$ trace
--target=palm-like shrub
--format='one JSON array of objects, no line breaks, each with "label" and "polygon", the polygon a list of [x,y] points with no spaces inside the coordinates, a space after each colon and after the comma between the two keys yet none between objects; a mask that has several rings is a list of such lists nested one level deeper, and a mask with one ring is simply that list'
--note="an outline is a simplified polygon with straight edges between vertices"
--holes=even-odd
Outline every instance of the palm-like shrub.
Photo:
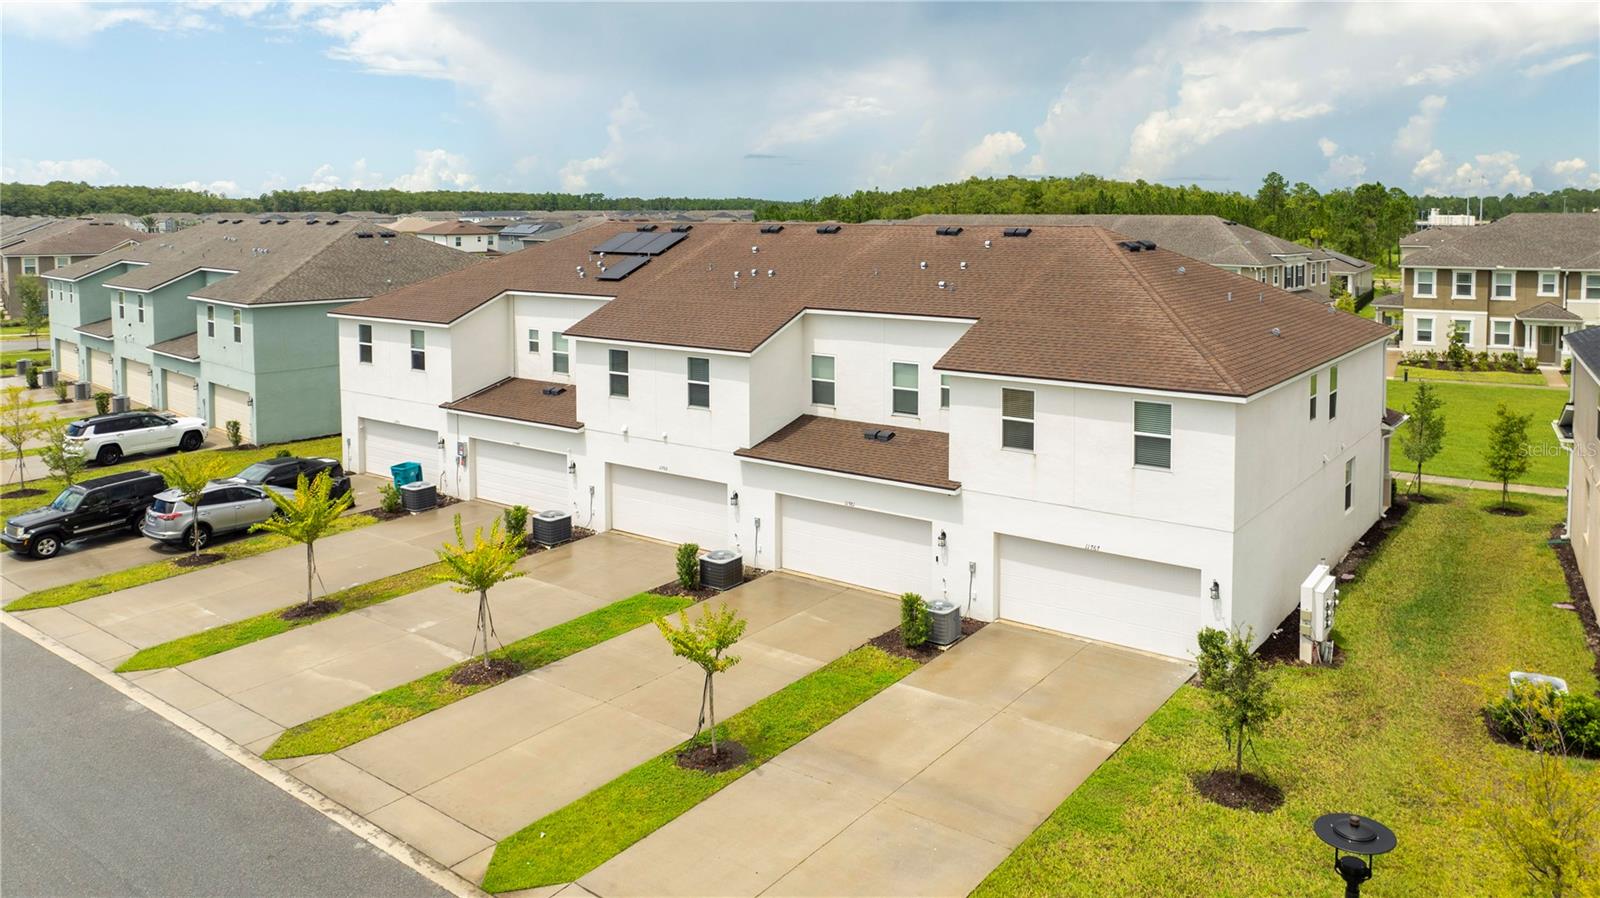
[{"label": "palm-like shrub", "polygon": [[253,525],[251,530],[275,533],[305,546],[307,571],[305,604],[309,606],[313,602],[315,571],[314,545],[316,541],[327,534],[337,520],[353,503],[353,493],[347,493],[336,498],[331,496],[332,481],[327,471],[321,471],[309,485],[304,474],[299,476],[294,497],[285,497],[270,489],[265,492],[277,508],[277,513],[266,521]]}]

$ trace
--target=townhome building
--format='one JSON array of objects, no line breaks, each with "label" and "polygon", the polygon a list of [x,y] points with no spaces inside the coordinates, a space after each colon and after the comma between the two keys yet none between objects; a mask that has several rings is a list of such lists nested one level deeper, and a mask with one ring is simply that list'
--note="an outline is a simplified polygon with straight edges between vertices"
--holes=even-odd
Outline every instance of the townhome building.
[{"label": "townhome building", "polygon": [[0,294],[7,317],[18,317],[22,314],[21,297],[15,288],[22,276],[40,276],[56,268],[62,267],[148,239],[148,234],[112,221],[87,218],[42,221],[5,234],[0,254],[4,264],[0,269]]},{"label": "townhome building", "polygon": [[1001,618],[1179,657],[1192,653],[1201,626],[1250,628],[1259,643],[1297,606],[1299,585],[1320,560],[1336,561],[1382,512],[1389,492],[1382,358],[1388,328],[1100,227],[615,223],[338,309],[345,465],[379,475],[400,461],[420,462],[426,479],[456,496],[572,513],[576,525],[741,552],[745,564],[952,602],[979,619]]},{"label": "townhome building", "polygon": [[452,221],[431,225],[415,232],[416,236],[426,241],[468,253],[485,253],[497,251],[496,242],[497,230],[480,224],[466,221]]},{"label": "townhome building", "polygon": [[1569,452],[1569,474],[1566,530],[1577,565],[1596,613],[1600,614],[1600,548],[1600,327],[1590,327],[1566,334],[1563,341],[1573,360],[1569,400],[1558,420],[1553,422],[1559,441]]},{"label": "townhome building", "polygon": [[1401,347],[1408,351],[1445,351],[1454,332],[1460,332],[1468,350],[1518,354],[1553,366],[1565,357],[1561,336],[1589,324],[1600,323],[1600,213],[1516,213],[1485,225],[1430,228],[1402,238]]},{"label": "townhome building", "polygon": [[476,263],[474,257],[358,223],[335,219],[297,220],[264,218],[218,219],[46,272],[53,366],[68,379],[89,381],[102,390],[128,396],[132,403],[206,418],[214,428],[236,420],[246,441],[268,443],[337,432],[340,423],[336,326],[325,314],[333,308]]}]

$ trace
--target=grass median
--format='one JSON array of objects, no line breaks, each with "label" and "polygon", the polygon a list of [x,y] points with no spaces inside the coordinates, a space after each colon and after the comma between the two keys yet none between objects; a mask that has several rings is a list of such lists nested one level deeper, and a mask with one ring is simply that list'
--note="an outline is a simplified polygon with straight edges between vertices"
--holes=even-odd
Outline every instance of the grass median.
[{"label": "grass median", "polygon": [[[458,685],[448,680],[453,666],[390,689],[285,731],[261,756],[268,760],[334,752],[479,692],[489,685]],[[688,606],[692,600],[642,592],[515,641],[491,654],[491,658],[511,660],[527,671],[542,667]]]},{"label": "grass median", "polygon": [[713,775],[679,767],[675,756],[691,743],[682,744],[642,764],[574,802],[538,820],[498,844],[485,877],[484,889],[496,893],[574,881],[803,739],[847,713],[916,669],[917,662],[887,654],[872,646],[861,646],[727,719],[718,728],[719,737],[738,741],[750,752],[745,764]]},{"label": "grass median", "polygon": [[[258,555],[295,544],[287,538],[273,534],[263,534],[227,542],[213,543],[204,547],[205,554],[224,556],[221,561],[197,567],[180,566],[177,562],[186,555],[178,555],[104,575],[32,592],[6,605],[3,610],[10,612],[34,610],[65,605],[199,571],[212,569],[226,562]],[[356,513],[341,517],[329,532],[329,536],[360,528],[378,522],[371,515]]]},{"label": "grass median", "polygon": [[[1424,483],[1429,476],[1467,478],[1491,483],[1496,482],[1484,459],[1497,406],[1504,402],[1513,413],[1532,415],[1529,427],[1528,470],[1517,482],[1548,487],[1565,487],[1568,476],[1568,453],[1558,444],[1550,423],[1559,417],[1568,396],[1567,390],[1475,384],[1431,382],[1430,387],[1443,404],[1441,411],[1447,425],[1442,450],[1424,466]],[[1419,382],[1387,381],[1387,405],[1400,411],[1409,409]],[[1415,472],[1415,464],[1408,461],[1397,443],[1389,459],[1395,471]]]},{"label": "grass median", "polygon": [[443,582],[448,572],[443,563],[433,563],[344,589],[321,597],[325,601],[339,602],[341,608],[336,612],[313,618],[283,619],[281,612],[293,606],[288,606],[229,624],[213,628],[141,650],[116,668],[117,673],[174,667],[315,623],[378,604]]}]

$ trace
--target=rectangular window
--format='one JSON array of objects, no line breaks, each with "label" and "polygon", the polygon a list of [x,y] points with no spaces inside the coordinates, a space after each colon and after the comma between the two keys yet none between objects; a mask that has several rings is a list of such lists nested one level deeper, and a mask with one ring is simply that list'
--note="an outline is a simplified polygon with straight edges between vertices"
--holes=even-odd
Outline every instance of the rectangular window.
[{"label": "rectangular window", "polygon": [[709,408],[710,390],[709,359],[691,357],[687,358],[688,406],[696,408]]},{"label": "rectangular window", "polygon": [[410,332],[410,366],[412,370],[426,370],[426,362],[425,331],[413,328]]},{"label": "rectangular window", "polygon": [[1600,300],[1600,274],[1592,273],[1585,273],[1583,276],[1583,298],[1587,300]]},{"label": "rectangular window", "polygon": [[462,247],[462,237],[456,236],[454,239],[454,247]]},{"label": "rectangular window", "polygon": [[122,291],[118,291],[117,296],[118,316],[119,320],[125,318],[125,295]]},{"label": "rectangular window", "polygon": [[610,395],[616,397],[627,397],[629,393],[629,364],[628,351],[624,350],[612,349],[609,353],[609,377]]},{"label": "rectangular window", "polygon": [[1317,416],[1318,378],[1316,374],[1311,374],[1309,381],[1309,419],[1315,420]]},{"label": "rectangular window", "polygon": [[1453,275],[1452,299],[1472,299],[1475,291],[1475,270],[1454,270]]},{"label": "rectangular window", "polygon": [[215,306],[211,305],[206,305],[206,334],[208,338],[215,338]]},{"label": "rectangular window", "polygon": [[1329,371],[1329,391],[1328,415],[1330,420],[1336,418],[1337,414],[1338,374],[1338,366],[1332,366]]},{"label": "rectangular window", "polygon": [[1491,322],[1491,343],[1498,347],[1511,347],[1513,343],[1513,321],[1509,319],[1495,320]]},{"label": "rectangular window", "polygon": [[1165,403],[1135,401],[1133,426],[1134,432],[1134,462],[1135,466],[1171,469],[1171,447],[1172,439],[1171,416],[1171,404]]},{"label": "rectangular window", "polygon": [[1465,343],[1469,346],[1474,342],[1473,325],[1473,319],[1453,319],[1451,323],[1452,331],[1456,333],[1460,333]]},{"label": "rectangular window", "polygon": [[368,324],[358,324],[358,359],[360,363],[370,364],[373,360],[372,326]]},{"label": "rectangular window", "polygon": [[527,332],[527,352],[536,354],[540,351],[539,342],[539,330],[530,328]]},{"label": "rectangular window", "polygon": [[1510,300],[1514,298],[1516,273],[1512,271],[1495,271],[1493,277],[1493,298],[1501,300]]},{"label": "rectangular window", "polygon": [[834,406],[836,393],[835,372],[835,360],[833,356],[811,355],[811,400],[813,404],[824,406]]},{"label": "rectangular window", "polygon": [[1344,467],[1344,508],[1347,512],[1351,509],[1353,502],[1353,476],[1354,458],[1347,460]]},{"label": "rectangular window", "polygon": [[1273,286],[1279,286],[1282,268],[1272,268],[1272,282]]},{"label": "rectangular window", "polygon": [[24,257],[22,261],[22,273],[25,275],[36,275],[38,272],[38,262],[37,257]]},{"label": "rectangular window", "polygon": [[1436,298],[1436,271],[1432,269],[1416,269],[1414,273],[1413,296],[1420,298]]},{"label": "rectangular window", "polygon": [[1034,447],[1035,394],[1032,390],[1002,389],[1001,421],[1002,425],[1002,447],[1007,448],[1032,451]]},{"label": "rectangular window", "polygon": [[54,267],[59,268],[64,267],[70,264],[70,257],[64,256],[56,256],[54,260]]},{"label": "rectangular window", "polygon": [[138,323],[143,323],[145,319],[144,310],[144,299],[143,295],[136,297],[137,304],[136,315],[136,319]]},{"label": "rectangular window", "polygon": [[1434,319],[1430,317],[1419,317],[1415,319],[1416,324],[1414,342],[1421,344],[1432,344],[1434,340]]},{"label": "rectangular window", "polygon": [[232,312],[232,328],[233,342],[238,343],[242,343],[242,311],[235,308]]},{"label": "rectangular window", "polygon": [[915,415],[919,414],[918,391],[918,365],[911,363],[893,362],[892,367],[892,413],[904,415]]},{"label": "rectangular window", "polygon": [[569,352],[567,339],[563,332],[557,331],[552,331],[552,370],[557,373],[569,373]]},{"label": "rectangular window", "polygon": [[1538,283],[1537,296],[1559,296],[1559,282],[1558,271],[1541,271],[1538,275]]},{"label": "rectangular window", "polygon": [[951,395],[949,379],[949,375],[940,375],[940,409],[949,409]]}]

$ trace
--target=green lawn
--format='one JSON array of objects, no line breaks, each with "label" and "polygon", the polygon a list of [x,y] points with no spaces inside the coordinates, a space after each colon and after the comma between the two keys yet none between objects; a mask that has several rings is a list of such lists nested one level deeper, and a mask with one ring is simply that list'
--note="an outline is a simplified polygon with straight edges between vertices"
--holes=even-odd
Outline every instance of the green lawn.
[{"label": "green lawn", "polygon": [[[1246,762],[1285,789],[1286,804],[1268,815],[1222,808],[1196,794],[1190,775],[1225,765],[1229,756],[1198,689],[1183,687],[1047,819],[973,894],[979,897],[1131,894],[1130,883],[1141,896],[1307,896],[1340,894],[1329,851],[1310,832],[1314,817],[1333,810],[1368,814],[1396,830],[1400,848],[1380,860],[1367,893],[1375,896],[1520,894],[1505,881],[1511,866],[1446,789],[1446,783],[1481,796],[1506,764],[1530,764],[1532,755],[1492,742],[1478,713],[1486,701],[1504,692],[1508,670],[1521,669],[1563,676],[1574,691],[1593,692],[1597,686],[1577,615],[1550,607],[1568,597],[1561,571],[1545,540],[1550,524],[1564,516],[1560,499],[1518,497],[1532,513],[1519,519],[1489,515],[1493,493],[1435,487],[1444,504],[1414,505],[1405,523],[1342,595],[1335,635],[1348,657],[1340,669],[1277,667],[1273,676],[1286,710]],[[1571,763],[1600,775],[1593,761]]]},{"label": "green lawn", "polygon": [[[735,739],[751,752],[748,761],[735,768],[715,775],[684,769],[674,761],[687,742],[642,764],[574,802],[534,822],[498,844],[483,882],[487,892],[504,892],[573,881],[671,821],[768,760],[833,721],[910,673],[918,664],[863,645],[718,724],[719,737]],[[774,815],[786,813],[785,808],[773,808]]]},{"label": "green lawn", "polygon": [[0,352],[0,367],[4,367],[6,375],[15,375],[15,363],[22,359],[28,359],[39,365],[48,365],[50,358],[50,351],[46,348],[38,350],[12,350]]},{"label": "green lawn", "polygon": [[[1568,458],[1557,442],[1549,422],[1558,418],[1568,394],[1563,390],[1468,384],[1434,383],[1432,387],[1443,403],[1442,412],[1446,420],[1446,434],[1442,451],[1424,467],[1425,485],[1427,475],[1467,478],[1487,481],[1494,480],[1482,458],[1497,405],[1503,402],[1513,411],[1534,416],[1528,428],[1531,456],[1529,469],[1519,482],[1540,486],[1561,487],[1567,484]],[[1391,380],[1387,382],[1387,402],[1390,407],[1402,410],[1408,409],[1417,384]],[[1402,455],[1397,439],[1391,457],[1391,466],[1398,471],[1415,470]]]},{"label": "green lawn", "polygon": [[[325,456],[337,458],[342,455],[341,439],[337,435],[252,449],[236,450],[225,448],[199,450],[203,453],[221,453],[233,463],[230,472],[241,470],[254,462],[273,457],[282,451],[299,456]],[[0,500],[0,517],[8,517],[49,503],[64,486],[57,478],[46,476],[28,481],[24,486],[45,490],[42,495]],[[170,454],[139,456],[112,466],[88,466],[78,479],[83,480],[126,471],[142,469],[152,470],[158,465],[170,460]],[[29,471],[42,470],[42,466],[30,465]]]},{"label": "green lawn", "polygon": [[[454,666],[377,694],[285,731],[261,756],[268,760],[334,752],[483,690],[488,686],[461,686],[448,681]],[[511,659],[527,670],[542,667],[688,606],[690,599],[642,593],[595,610],[516,641],[493,653],[491,657]]]},{"label": "green lawn", "polygon": [[1397,369],[1396,379],[1420,380],[1548,387],[1544,375],[1538,372],[1480,371],[1454,371],[1411,366],[1402,366]]},{"label": "green lawn", "polygon": [[332,593],[320,598],[341,603],[339,612],[321,617],[286,620],[280,614],[289,606],[239,621],[213,628],[141,650],[116,668],[117,673],[173,667],[226,651],[316,622],[378,604],[441,583],[447,574],[447,566],[436,562]]},{"label": "green lawn", "polygon": [[[213,568],[226,562],[257,555],[292,545],[292,541],[276,534],[246,535],[233,540],[219,541],[205,547],[205,553],[223,555],[225,560],[199,567],[184,567],[177,564],[178,555],[111,573],[33,592],[6,604],[3,610],[14,612],[66,605],[130,588]],[[376,519],[366,514],[347,514],[334,523],[328,536],[376,523]]]}]

